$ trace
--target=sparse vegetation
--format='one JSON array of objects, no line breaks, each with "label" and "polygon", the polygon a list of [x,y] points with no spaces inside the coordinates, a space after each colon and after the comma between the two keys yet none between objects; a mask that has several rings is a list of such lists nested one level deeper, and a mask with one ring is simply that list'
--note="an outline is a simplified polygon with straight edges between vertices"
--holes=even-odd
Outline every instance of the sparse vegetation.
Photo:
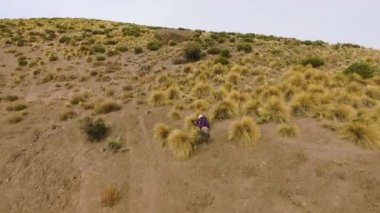
[{"label": "sparse vegetation", "polygon": [[281,136],[281,137],[292,138],[297,137],[299,134],[299,128],[295,125],[291,125],[281,124],[283,125],[278,126],[277,130],[277,134]]},{"label": "sparse vegetation", "polygon": [[305,65],[310,65],[315,68],[319,67],[324,65],[325,63],[324,59],[320,57],[308,57],[301,61],[302,65],[307,66]]},{"label": "sparse vegetation", "polygon": [[171,131],[170,127],[163,123],[156,123],[153,129],[153,138],[155,143],[162,147],[166,146],[168,138],[169,135]]},{"label": "sparse vegetation", "polygon": [[347,68],[345,69],[343,73],[347,75],[350,74],[354,74],[354,73],[359,75],[364,79],[370,78],[373,77],[376,72],[378,72],[379,69],[374,67],[367,63],[363,62],[357,62],[355,63],[354,63]]},{"label": "sparse vegetation", "polygon": [[84,133],[86,133],[86,134],[88,138],[91,142],[96,141],[100,141],[106,137],[109,130],[105,123],[103,119],[99,118],[95,120],[93,118],[89,117],[86,117],[80,121],[81,123],[81,128]]},{"label": "sparse vegetation", "polygon": [[117,189],[115,185],[109,184],[111,185],[106,186],[100,193],[100,201],[102,205],[102,206],[109,207],[113,207],[120,199],[121,198],[119,190]]},{"label": "sparse vegetation", "polygon": [[118,104],[114,102],[102,102],[95,105],[95,112],[99,114],[104,114],[109,113],[115,111],[117,111],[121,109],[121,106]]},{"label": "sparse vegetation", "polygon": [[199,44],[195,42],[190,42],[185,46],[183,50],[186,60],[191,61],[196,61],[201,59],[202,51],[201,53],[201,48]]},{"label": "sparse vegetation", "polygon": [[361,123],[355,122],[349,122],[342,126],[342,127],[340,131],[340,135],[342,139],[349,141],[364,148],[371,149],[380,149],[380,132],[378,131],[378,127],[370,125],[366,125]]}]

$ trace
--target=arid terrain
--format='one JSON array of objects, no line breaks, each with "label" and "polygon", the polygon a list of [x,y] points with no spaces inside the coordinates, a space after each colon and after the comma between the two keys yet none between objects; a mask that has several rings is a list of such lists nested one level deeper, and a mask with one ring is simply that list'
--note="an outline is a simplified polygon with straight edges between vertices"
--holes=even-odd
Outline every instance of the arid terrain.
[{"label": "arid terrain", "polygon": [[[75,19],[0,20],[0,212],[14,213],[27,212],[146,212],[150,213],[161,212],[325,212],[380,212],[380,51],[351,44],[328,44],[322,41],[308,41],[270,36],[182,29],[171,29],[97,20]],[[200,113],[206,114],[211,124],[211,139],[203,144],[196,139],[197,130],[189,122]]]}]

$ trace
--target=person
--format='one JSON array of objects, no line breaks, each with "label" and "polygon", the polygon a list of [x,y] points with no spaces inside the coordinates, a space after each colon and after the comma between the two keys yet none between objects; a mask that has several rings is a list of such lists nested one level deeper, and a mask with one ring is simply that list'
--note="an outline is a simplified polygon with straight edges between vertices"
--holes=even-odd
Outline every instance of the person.
[{"label": "person", "polygon": [[197,127],[198,127],[200,131],[200,135],[202,140],[207,141],[210,137],[210,125],[207,118],[202,114],[199,114],[196,120],[193,120],[193,124]]}]

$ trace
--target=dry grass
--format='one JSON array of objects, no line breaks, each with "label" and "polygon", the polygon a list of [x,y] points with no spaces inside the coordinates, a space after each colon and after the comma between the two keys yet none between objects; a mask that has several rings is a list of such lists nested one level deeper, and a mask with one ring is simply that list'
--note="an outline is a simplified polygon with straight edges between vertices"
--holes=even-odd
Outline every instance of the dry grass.
[{"label": "dry grass", "polygon": [[94,109],[97,114],[104,114],[109,113],[115,111],[117,111],[121,109],[121,106],[118,104],[114,102],[103,102],[95,105],[95,109]]},{"label": "dry grass", "polygon": [[16,116],[13,116],[7,119],[7,122],[11,124],[15,124],[21,122],[23,119],[23,117],[18,115],[14,115]]},{"label": "dry grass", "polygon": [[59,114],[59,118],[61,121],[65,121],[76,117],[77,115],[77,113],[71,109],[65,109]]},{"label": "dry grass", "polygon": [[311,113],[316,107],[314,101],[314,99],[312,95],[308,93],[301,93],[297,95],[296,95],[291,102],[291,106],[290,104],[291,110],[293,115],[307,115]]},{"label": "dry grass", "polygon": [[207,111],[207,110],[209,106],[208,102],[205,100],[199,99],[201,100],[196,100],[192,103],[190,107],[192,110],[199,111]]},{"label": "dry grass", "polygon": [[255,146],[258,140],[261,136],[261,134],[260,130],[251,117],[243,117],[240,121],[236,121],[231,124],[228,131],[228,139],[230,140],[237,141],[243,144],[244,146],[251,147]]},{"label": "dry grass", "polygon": [[176,129],[169,134],[168,139],[168,146],[171,151],[176,158],[181,160],[185,160],[189,159],[193,151],[192,144],[192,138],[189,133],[185,132],[184,130],[180,130]]},{"label": "dry grass", "polygon": [[267,119],[267,121],[282,122],[283,122],[287,121],[290,116],[288,107],[286,106],[284,102],[277,98],[271,98],[261,109],[259,114]]},{"label": "dry grass", "polygon": [[180,98],[180,92],[178,88],[173,86],[171,87],[169,87],[166,91],[166,95],[169,101],[170,100],[176,100]]},{"label": "dry grass", "polygon": [[116,187],[116,186],[109,184],[111,185],[106,186],[100,193],[100,201],[102,205],[102,206],[109,207],[113,207],[120,199],[121,198],[119,190]]},{"label": "dry grass", "polygon": [[163,123],[156,123],[153,129],[153,136],[154,142],[160,146],[160,147],[164,147],[167,143],[167,140],[171,130],[170,127]]},{"label": "dry grass", "polygon": [[174,120],[178,120],[181,119],[181,114],[178,110],[174,109],[172,110],[168,113],[168,117]]},{"label": "dry grass", "polygon": [[225,82],[226,82],[230,83],[234,85],[238,84],[238,82],[240,79],[240,74],[237,72],[231,72],[226,75],[225,76]]},{"label": "dry grass", "polygon": [[299,128],[295,125],[289,125],[283,124],[279,126],[278,126],[277,130],[277,134],[283,137],[289,138],[293,138],[298,136],[299,134]]},{"label": "dry grass", "polygon": [[356,122],[349,122],[342,126],[340,130],[340,137],[345,140],[349,141],[364,148],[371,149],[380,149],[380,135],[379,126],[371,125],[366,125],[362,123]]},{"label": "dry grass", "polygon": [[202,82],[195,85],[195,86],[192,91],[192,95],[198,99],[204,99],[208,98],[211,94],[212,92],[212,87],[207,83]]},{"label": "dry grass", "polygon": [[223,120],[232,118],[236,115],[237,111],[236,105],[233,102],[229,100],[224,100],[224,101],[217,103],[214,107],[212,111],[211,119],[214,120]]},{"label": "dry grass", "polygon": [[148,104],[151,106],[157,107],[160,106],[164,106],[167,102],[167,98],[164,92],[162,91],[155,91],[151,93],[148,99]]}]

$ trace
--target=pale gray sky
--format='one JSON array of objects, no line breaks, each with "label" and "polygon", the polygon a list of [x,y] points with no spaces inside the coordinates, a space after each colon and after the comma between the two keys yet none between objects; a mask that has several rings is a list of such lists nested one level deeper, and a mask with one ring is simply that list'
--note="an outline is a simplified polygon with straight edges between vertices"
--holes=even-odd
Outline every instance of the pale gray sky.
[{"label": "pale gray sky", "polygon": [[168,0],[36,0],[0,0],[0,18],[62,17],[92,18],[128,22],[155,26],[180,27],[218,31],[230,31],[247,33],[247,32],[288,37],[293,37],[304,40],[323,40],[331,43],[344,42],[356,43],[365,46],[380,49],[380,0],[374,0],[240,0],[229,1],[219,0],[194,0],[188,1]]}]

